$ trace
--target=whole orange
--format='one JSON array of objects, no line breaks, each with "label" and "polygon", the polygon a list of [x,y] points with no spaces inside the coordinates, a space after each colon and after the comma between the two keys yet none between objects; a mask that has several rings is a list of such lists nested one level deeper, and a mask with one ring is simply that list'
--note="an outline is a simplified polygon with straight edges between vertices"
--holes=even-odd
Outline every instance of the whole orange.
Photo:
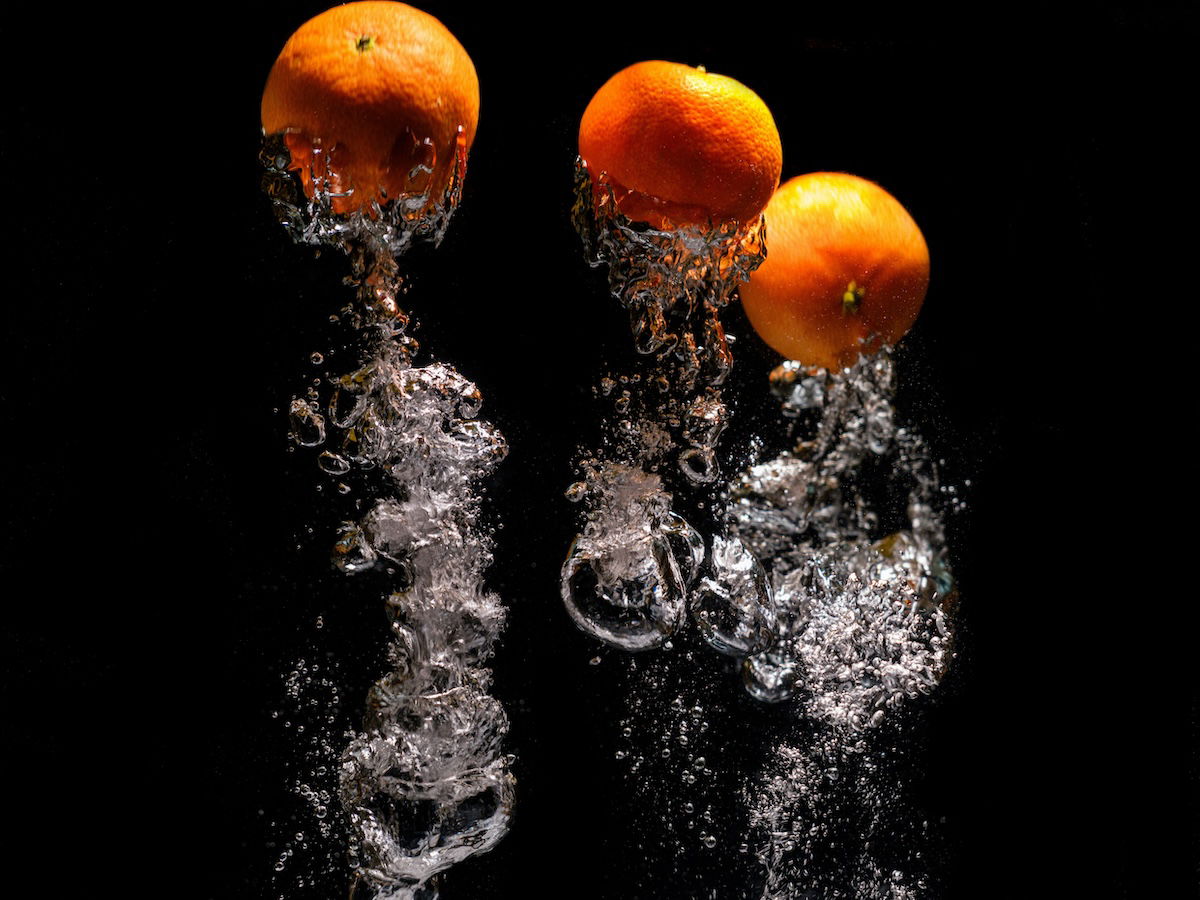
[{"label": "whole orange", "polygon": [[918,315],[928,288],[930,265],[928,248],[920,229],[902,205],[884,189],[869,181],[850,174],[820,172],[795,177],[778,188],[765,209],[767,258],[740,289],[743,306],[752,325],[767,344],[786,357],[810,365],[836,369],[852,365],[862,351],[875,351],[883,344],[894,344],[909,330]]},{"label": "whole orange", "polygon": [[647,60],[630,66],[610,78],[593,97],[582,116],[579,133],[579,152],[594,177],[606,172],[614,187],[618,208],[630,218],[660,227],[735,220],[744,224],[758,216],[779,182],[782,159],[780,137],[769,109],[755,93],[736,80],[677,63]]},{"label": "whole orange", "polygon": [[[335,212],[348,212],[405,192],[429,193],[431,200],[439,199],[452,174],[459,126],[468,149],[475,135],[479,108],[479,85],[473,62],[457,40],[435,17],[402,3],[370,0],[335,7],[306,22],[288,39],[268,78],[260,106],[264,133],[285,132],[294,170],[299,169],[308,195],[313,196],[313,149],[325,149],[333,188],[338,191],[353,190],[351,196],[333,198]],[[414,167],[422,163],[432,166],[432,175],[412,177]]]}]

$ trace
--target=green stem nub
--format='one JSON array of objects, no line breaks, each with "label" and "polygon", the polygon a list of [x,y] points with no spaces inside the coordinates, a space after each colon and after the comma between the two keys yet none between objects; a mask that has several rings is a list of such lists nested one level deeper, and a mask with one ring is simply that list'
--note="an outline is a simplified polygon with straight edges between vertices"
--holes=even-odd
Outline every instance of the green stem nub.
[{"label": "green stem nub", "polygon": [[855,281],[851,281],[848,286],[842,297],[844,315],[849,315],[857,313],[861,304],[862,299],[865,293],[865,289],[858,286]]},{"label": "green stem nub", "polygon": [[365,52],[373,47],[374,43],[374,37],[367,35],[363,35],[356,41],[356,50],[360,52]]}]

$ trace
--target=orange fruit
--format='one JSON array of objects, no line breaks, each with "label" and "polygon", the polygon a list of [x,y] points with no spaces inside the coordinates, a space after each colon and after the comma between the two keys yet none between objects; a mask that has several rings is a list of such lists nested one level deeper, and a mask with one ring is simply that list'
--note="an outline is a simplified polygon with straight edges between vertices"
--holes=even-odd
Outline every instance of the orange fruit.
[{"label": "orange fruit", "polygon": [[922,305],[929,282],[929,251],[919,228],[903,206],[880,186],[852,174],[818,172],[796,177],[780,186],[765,210],[767,258],[740,289],[743,306],[753,327],[766,343],[786,357],[808,365],[836,369],[852,365],[862,351],[870,352],[895,343],[910,329]]},{"label": "orange fruit", "polygon": [[736,80],[685,65],[661,61],[645,61],[630,66],[610,78],[593,97],[582,116],[579,133],[579,152],[594,178],[605,172],[613,183],[618,207],[627,217],[659,227],[735,220],[743,224],[758,216],[778,184],[782,160],[780,137],[769,109],[755,93]]},{"label": "orange fruit", "polygon": [[[326,150],[332,189],[354,191],[350,196],[332,199],[335,212],[349,212],[403,193],[428,193],[432,201],[439,200],[452,174],[460,125],[466,150],[475,136],[479,106],[478,80],[472,60],[456,38],[433,16],[401,3],[372,0],[335,7],[306,22],[288,39],[268,78],[260,106],[264,133],[285,132],[293,167],[300,171],[307,195],[313,196],[314,148]],[[411,174],[419,163],[432,167],[432,173]]]}]

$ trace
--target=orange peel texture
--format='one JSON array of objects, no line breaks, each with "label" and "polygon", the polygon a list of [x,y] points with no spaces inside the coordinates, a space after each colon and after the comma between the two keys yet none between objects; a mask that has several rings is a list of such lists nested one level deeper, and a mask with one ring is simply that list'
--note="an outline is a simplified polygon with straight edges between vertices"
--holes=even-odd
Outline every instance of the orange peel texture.
[{"label": "orange peel texture", "polygon": [[631,219],[661,228],[735,220],[745,224],[758,216],[778,184],[782,162],[780,138],[770,110],[754,92],[736,80],[682,64],[655,60],[632,64],[609,79],[592,98],[583,115],[579,131],[579,151],[594,180],[604,172],[613,188],[619,210]]},{"label": "orange peel texture", "polygon": [[479,87],[474,65],[459,41],[435,17],[402,3],[367,0],[335,7],[306,22],[288,40],[270,72],[262,98],[261,117],[265,134],[285,133],[293,168],[299,170],[309,198],[314,194],[314,168],[323,171],[314,150],[324,149],[330,188],[336,192],[353,191],[349,196],[332,198],[334,212],[347,213],[405,193],[428,193],[431,203],[439,200],[450,182],[461,127],[464,153],[473,143],[479,114]]},{"label": "orange peel texture", "polygon": [[820,172],[795,177],[778,188],[765,209],[768,257],[740,289],[743,306],[752,326],[767,344],[784,356],[810,366],[838,369],[852,365],[862,352],[871,352],[902,339],[916,320],[927,291],[930,269],[929,251],[921,231],[904,207],[889,193],[873,182],[849,174]]}]

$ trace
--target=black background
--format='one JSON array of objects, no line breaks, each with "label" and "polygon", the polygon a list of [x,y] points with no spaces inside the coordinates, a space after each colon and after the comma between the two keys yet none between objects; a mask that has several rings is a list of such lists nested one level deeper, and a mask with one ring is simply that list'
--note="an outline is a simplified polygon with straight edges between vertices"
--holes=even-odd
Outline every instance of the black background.
[{"label": "black background", "polygon": [[[1171,438],[1129,423],[1165,361],[1187,350],[1170,315],[1143,332],[1138,323],[1183,301],[1189,281],[1161,211],[1192,196],[1178,130],[1184,117],[1185,14],[1098,7],[1076,18],[1002,9],[970,16],[797,10],[773,19],[757,6],[613,4],[542,10],[426,3],[473,55],[483,103],[462,206],[441,249],[412,254],[410,302],[424,346],[477,382],[512,451],[487,493],[490,511],[501,522],[493,580],[512,612],[496,661],[497,693],[510,710],[520,789],[517,822],[498,850],[453,870],[444,896],[695,897],[693,881],[663,877],[664,861],[646,858],[613,752],[619,663],[575,631],[557,600],[556,576],[577,512],[562,499],[577,444],[594,437],[591,384],[626,357],[628,329],[599,272],[587,268],[567,217],[577,121],[591,95],[617,68],[648,57],[700,64],[748,83],[772,108],[784,143],[784,177],[821,169],[847,170],[881,183],[910,209],[930,244],[934,276],[924,312],[899,354],[902,410],[933,442],[970,506],[954,523],[952,552],[964,596],[961,658],[918,729],[919,801],[942,827],[934,884],[939,895],[1183,896],[1196,891],[1195,702],[1170,698],[1174,612],[1153,616],[1155,526],[1140,501],[1176,490],[1140,461],[1170,465]],[[328,345],[325,318],[346,298],[344,258],[291,246],[258,188],[258,99],[270,65],[289,33],[323,4],[232,5],[125,20],[103,10],[57,17],[35,9],[10,22],[3,160],[7,223],[4,352],[4,734],[17,866],[48,883],[119,884],[132,896],[195,891],[206,897],[268,897],[298,751],[271,712],[284,709],[282,678],[301,654],[341,652],[349,718],[378,660],[385,629],[376,604],[327,575],[324,555],[332,519],[310,459],[287,453],[285,417],[276,413],[313,373],[307,355]],[[735,389],[752,398],[774,360],[733,308],[726,325],[738,338]],[[697,863],[729,897],[719,862]],[[754,726],[744,703],[730,715]]]}]

